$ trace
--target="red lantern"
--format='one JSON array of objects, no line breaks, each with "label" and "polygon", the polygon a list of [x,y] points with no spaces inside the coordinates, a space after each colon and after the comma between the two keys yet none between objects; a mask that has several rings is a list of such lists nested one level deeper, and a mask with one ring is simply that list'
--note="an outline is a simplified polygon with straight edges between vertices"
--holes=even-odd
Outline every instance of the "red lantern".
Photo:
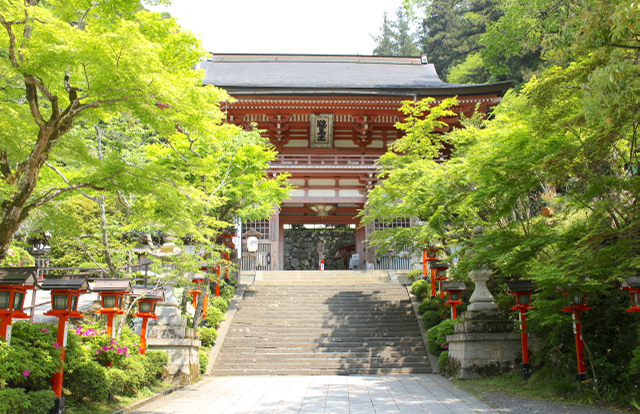
[{"label": "red lantern", "polygon": [[0,268],[0,336],[9,343],[11,339],[11,328],[12,318],[29,318],[29,315],[23,312],[24,300],[27,290],[35,288],[37,267],[23,267],[21,268]]},{"label": "red lantern", "polygon": [[97,279],[92,287],[92,291],[99,293],[101,298],[101,309],[96,312],[98,313],[107,315],[107,334],[113,336],[113,322],[115,315],[124,314],[123,304],[124,296],[131,292],[131,282],[127,279]]},{"label": "red lantern", "polygon": [[148,319],[158,319],[158,318],[155,312],[157,301],[164,301],[164,291],[156,288],[137,287],[133,287],[133,292],[131,296],[133,298],[138,298],[138,311],[133,315],[142,318],[141,332],[140,337],[140,345],[139,349],[141,354],[145,355],[146,349],[147,329]]},{"label": "red lantern", "polygon": [[446,272],[448,268],[448,264],[440,261],[435,260],[433,261],[429,261],[428,266],[429,271],[431,280],[431,296],[433,299],[436,295],[436,282],[438,282],[438,286],[441,293],[441,297],[444,297],[444,293],[441,288],[441,282],[447,280]]},{"label": "red lantern", "polygon": [[507,292],[514,296],[515,305],[509,309],[519,311],[521,336],[522,360],[522,377],[524,381],[531,376],[532,368],[529,358],[528,345],[528,339],[526,329],[526,314],[527,310],[532,309],[531,302],[531,296],[536,287],[534,283],[530,281],[518,281],[514,282],[507,282]]},{"label": "red lantern", "polygon": [[572,312],[573,316],[573,323],[576,348],[578,372],[576,376],[578,381],[584,381],[586,378],[586,369],[584,361],[584,350],[583,339],[581,333],[581,313],[592,308],[586,305],[586,294],[583,292],[571,287],[567,290],[560,287],[557,289],[562,291],[564,296],[569,296],[571,303],[561,310],[564,312]]},{"label": "red lantern", "polygon": [[637,276],[632,276],[624,280],[622,284],[622,289],[628,291],[630,296],[631,303],[631,307],[626,311],[631,312],[640,312],[640,275],[635,275]]},{"label": "red lantern", "polygon": [[448,299],[444,305],[451,306],[451,316],[454,321],[457,317],[457,306],[463,304],[462,298],[461,297],[462,291],[466,290],[465,283],[461,281],[441,281],[441,287],[442,291],[447,293]]},{"label": "red lantern", "polygon": [[[201,284],[204,282],[205,276],[202,274],[197,273],[192,276],[191,281],[197,286],[189,291],[192,295],[193,304],[194,308],[197,306],[198,295],[203,291],[200,289]],[[208,292],[206,292],[204,299],[202,313],[202,319],[206,319],[207,312],[208,306]]]},{"label": "red lantern", "polygon": [[[55,278],[51,277],[46,278],[41,286],[42,290],[51,290],[51,305],[52,309],[43,314],[49,316],[54,316],[58,318],[57,342],[61,350],[61,358],[63,365],[65,358],[65,349],[67,337],[68,323],[68,318],[81,318],[82,314],[77,311],[77,307],[80,294],[85,293],[89,290],[89,285],[85,277],[81,275],[67,275],[67,276]],[[64,407],[64,399],[62,396],[63,372],[62,368],[52,377],[52,388],[57,398],[56,403],[56,407]]]},{"label": "red lantern", "polygon": [[[224,246],[230,249],[235,249],[235,245],[232,238],[236,236],[232,234],[222,234],[221,237],[223,241]],[[226,261],[225,268],[225,274],[224,276],[226,282],[229,278],[230,255],[227,251],[222,254],[224,260]]]},{"label": "red lantern", "polygon": [[428,264],[432,261],[437,261],[437,250],[432,248],[428,248],[430,249],[423,249],[423,278],[426,279],[429,277],[429,271]]}]

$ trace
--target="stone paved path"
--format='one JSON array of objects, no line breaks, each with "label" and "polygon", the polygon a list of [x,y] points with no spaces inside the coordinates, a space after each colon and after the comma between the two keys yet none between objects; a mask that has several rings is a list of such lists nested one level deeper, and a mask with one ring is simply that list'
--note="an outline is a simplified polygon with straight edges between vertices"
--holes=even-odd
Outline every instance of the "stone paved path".
[{"label": "stone paved path", "polygon": [[329,413],[334,414],[400,414],[412,414],[423,413],[436,414],[499,413],[468,393],[458,388],[442,377],[432,374],[416,374],[389,376],[362,375],[352,376],[228,376],[206,377],[198,383],[184,388],[139,408],[131,412],[139,414],[238,414],[242,413],[259,414],[293,413],[304,414]]}]

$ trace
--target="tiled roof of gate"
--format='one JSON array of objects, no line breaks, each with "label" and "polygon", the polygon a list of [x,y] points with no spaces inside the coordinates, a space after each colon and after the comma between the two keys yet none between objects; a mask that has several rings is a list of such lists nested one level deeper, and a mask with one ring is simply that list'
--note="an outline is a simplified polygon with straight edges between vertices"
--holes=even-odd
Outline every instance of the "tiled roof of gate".
[{"label": "tiled roof of gate", "polygon": [[321,55],[252,55],[214,54],[209,60],[201,63],[201,68],[205,70],[205,83],[221,87],[233,94],[300,94],[304,93],[333,94],[391,94],[448,95],[465,95],[489,93],[496,93],[502,97],[512,82],[503,82],[483,85],[449,84],[440,79],[433,64],[423,63],[420,57],[341,56]]}]

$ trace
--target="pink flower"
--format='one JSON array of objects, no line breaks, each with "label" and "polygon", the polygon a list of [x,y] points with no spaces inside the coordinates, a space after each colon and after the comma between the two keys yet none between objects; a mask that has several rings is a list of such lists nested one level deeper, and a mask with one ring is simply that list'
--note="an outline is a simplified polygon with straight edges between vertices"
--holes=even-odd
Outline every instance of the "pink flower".
[{"label": "pink flower", "polygon": [[103,351],[107,351],[108,349],[108,348],[105,344],[102,348]]},{"label": "pink flower", "polygon": [[57,341],[53,344],[56,349],[60,349],[60,345]]},{"label": "pink flower", "polygon": [[30,370],[26,369],[27,370],[23,371],[23,376],[28,377],[30,374]]},{"label": "pink flower", "polygon": [[49,329],[48,328],[44,328],[43,332],[46,333],[50,332],[49,331]]}]

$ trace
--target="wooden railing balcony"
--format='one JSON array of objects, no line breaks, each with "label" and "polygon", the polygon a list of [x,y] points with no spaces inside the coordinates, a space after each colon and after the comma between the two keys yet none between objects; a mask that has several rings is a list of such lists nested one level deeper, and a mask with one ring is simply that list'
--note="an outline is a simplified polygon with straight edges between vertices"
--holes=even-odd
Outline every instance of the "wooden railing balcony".
[{"label": "wooden railing balcony", "polygon": [[351,169],[376,169],[375,163],[380,156],[374,155],[370,155],[318,154],[279,154],[275,160],[270,165],[270,169],[285,169],[290,168],[294,169],[319,168],[335,168],[340,169],[344,168]]}]

